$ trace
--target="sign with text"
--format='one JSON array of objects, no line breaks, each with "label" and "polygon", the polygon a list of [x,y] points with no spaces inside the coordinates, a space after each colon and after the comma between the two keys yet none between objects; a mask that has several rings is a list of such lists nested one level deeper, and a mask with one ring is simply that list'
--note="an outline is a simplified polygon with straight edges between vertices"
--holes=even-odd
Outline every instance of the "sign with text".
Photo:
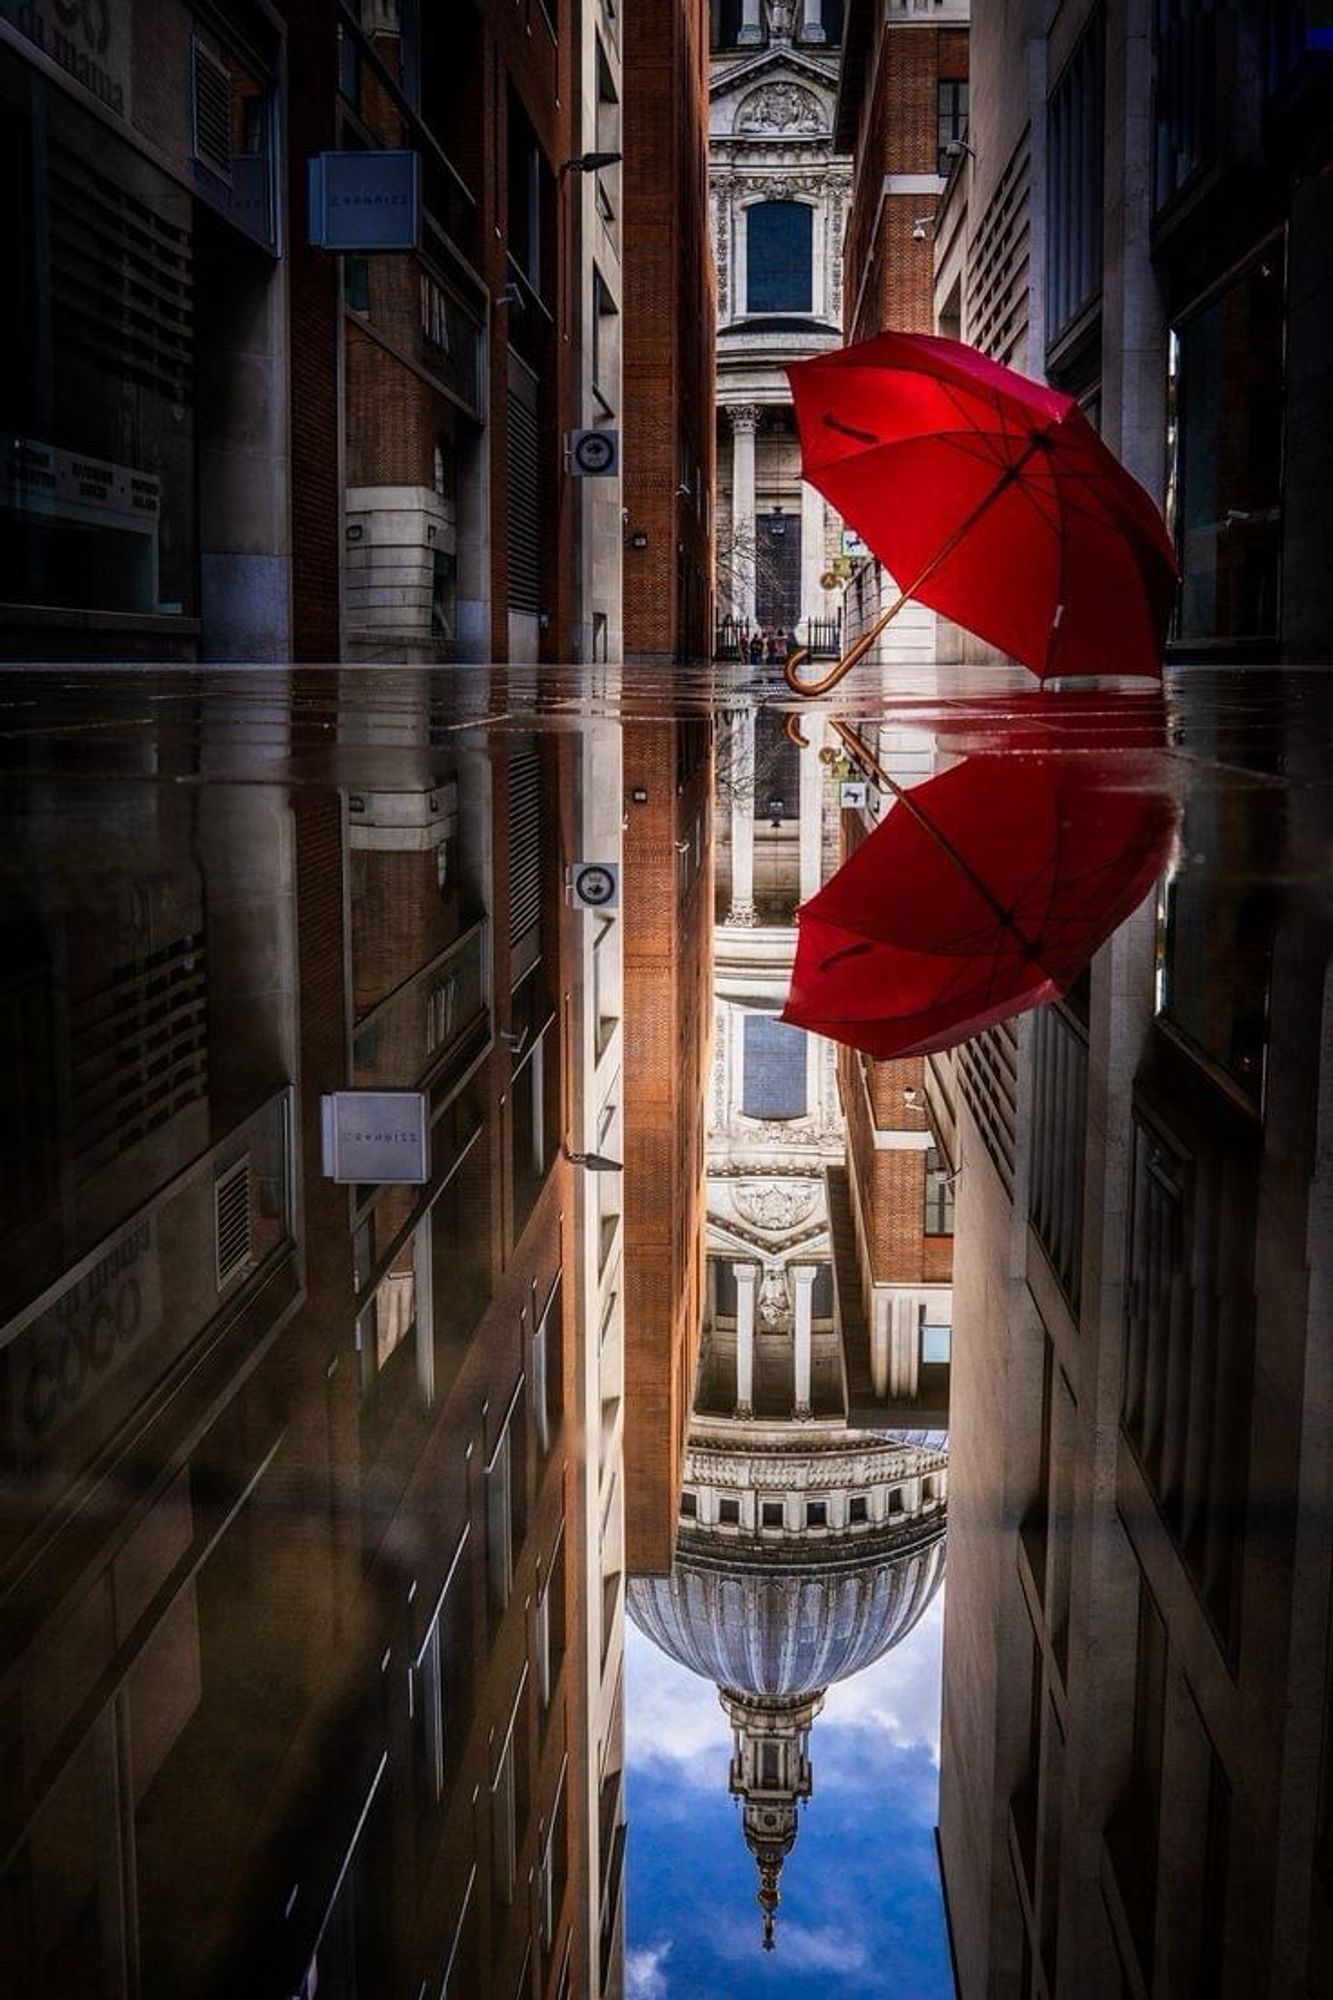
[{"label": "sign with text", "polygon": [[309,240],[313,245],[337,252],[410,251],[419,247],[421,211],[420,155],[410,150],[325,151],[308,161],[308,198]]},{"label": "sign with text", "polygon": [[418,1091],[351,1091],[336,1092],[322,1098],[323,1173],[336,1182],[360,1184],[424,1184],[430,1179],[428,1096]]},{"label": "sign with text", "polygon": [[118,116],[128,117],[130,106],[131,48],[131,0],[0,0],[0,14],[31,44]]}]

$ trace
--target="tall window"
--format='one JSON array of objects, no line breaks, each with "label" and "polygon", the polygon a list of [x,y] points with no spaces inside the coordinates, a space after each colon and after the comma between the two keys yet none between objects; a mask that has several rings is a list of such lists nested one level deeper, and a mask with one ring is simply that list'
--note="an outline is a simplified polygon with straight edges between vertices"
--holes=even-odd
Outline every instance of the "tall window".
[{"label": "tall window", "polygon": [[946,178],[952,168],[954,156],[948,148],[966,139],[968,122],[968,83],[966,79],[939,79],[937,86],[937,172]]},{"label": "tall window", "polygon": [[778,1120],[804,1117],[807,1107],[807,1045],[804,1031],[770,1018],[755,1015],[745,1021],[742,1110],[745,1117]]},{"label": "tall window", "polygon": [[1064,70],[1049,105],[1048,151],[1047,340],[1052,343],[1098,294],[1102,275],[1104,73],[1103,26],[1099,15],[1080,40]]},{"label": "tall window", "polygon": [[813,209],[802,202],[773,200],[752,206],[747,213],[746,304],[750,313],[781,312],[809,313],[812,307]]},{"label": "tall window", "polygon": [[1276,239],[1214,298],[1181,320],[1172,333],[1170,362],[1174,420],[1168,432],[1175,446],[1171,498],[1182,572],[1180,612],[1182,638],[1257,639],[1275,637],[1278,627],[1281,543],[1283,412],[1284,259],[1282,243]]},{"label": "tall window", "polygon": [[926,1235],[952,1235],[954,1231],[954,1189],[947,1162],[938,1149],[933,1146],[927,1149],[925,1157],[925,1183],[923,1228]]}]

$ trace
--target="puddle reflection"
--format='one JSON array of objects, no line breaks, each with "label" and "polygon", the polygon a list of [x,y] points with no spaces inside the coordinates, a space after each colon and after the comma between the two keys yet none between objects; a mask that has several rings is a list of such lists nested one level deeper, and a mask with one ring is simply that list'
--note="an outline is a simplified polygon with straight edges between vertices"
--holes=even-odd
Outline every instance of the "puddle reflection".
[{"label": "puddle reflection", "polygon": [[[695,668],[674,680],[623,670],[22,675],[2,684],[0,1378],[5,1996],[545,1996],[692,1991],[705,1926],[732,1978],[837,1995],[943,1985],[942,1909],[964,1987],[996,1952],[1074,1925],[1081,1959],[1141,1992],[1265,1985],[1278,1954],[1330,1927],[1323,1728],[1329,1673],[1327,1230],[1328,701],[1319,675],[1183,672],[1161,697],[1044,693],[963,669],[802,706],[764,675]],[[1059,901],[1045,863],[985,896],[1042,978],[965,1014],[973,1038],[917,1032],[867,1050],[781,1020],[799,958],[797,914],[927,786],[975,773],[968,875],[1014,854],[1023,797],[1045,797],[1062,836],[1089,796],[1154,823],[1128,862],[1098,851],[1107,895],[1057,967],[1040,959]],[[967,922],[941,943],[939,879],[920,844],[896,856],[871,901],[898,954],[976,955]],[[626,1671],[626,1610],[634,1660],[663,1654],[695,1675],[695,1726]],[[942,1628],[943,1728],[902,1728]],[[334,1093],[369,1151],[352,1180],[329,1176]],[[834,1833],[885,1855],[910,1819],[918,1858],[866,1878]],[[630,1832],[626,1767],[654,1772]],[[413,1118],[426,1177],[397,1178]],[[697,1801],[690,1868],[672,1831]],[[917,1758],[885,1777],[885,1741]]]}]

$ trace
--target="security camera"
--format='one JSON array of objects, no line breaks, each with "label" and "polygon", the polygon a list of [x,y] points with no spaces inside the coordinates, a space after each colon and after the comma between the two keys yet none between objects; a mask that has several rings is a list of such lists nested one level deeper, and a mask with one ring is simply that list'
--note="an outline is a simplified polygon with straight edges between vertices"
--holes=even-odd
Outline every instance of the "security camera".
[{"label": "security camera", "polygon": [[919,217],[914,219],[911,233],[913,241],[922,242],[928,240],[933,218],[927,218]]}]

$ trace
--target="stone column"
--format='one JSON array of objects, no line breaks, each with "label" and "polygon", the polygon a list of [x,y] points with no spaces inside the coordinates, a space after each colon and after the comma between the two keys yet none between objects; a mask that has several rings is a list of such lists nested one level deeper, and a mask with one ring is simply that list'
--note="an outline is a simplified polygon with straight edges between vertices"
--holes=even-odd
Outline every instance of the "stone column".
[{"label": "stone column", "polygon": [[809,740],[800,752],[799,773],[799,897],[803,903],[820,888],[822,864],[822,812],[824,767],[818,762],[823,736],[822,717],[808,720],[802,716],[803,732]]},{"label": "stone column", "polygon": [[732,611],[739,618],[753,623],[756,608],[755,587],[755,436],[759,415],[757,405],[728,405],[727,413],[732,429]]},{"label": "stone column", "polygon": [[732,927],[755,927],[757,919],[753,896],[755,784],[755,713],[748,708],[735,713],[732,722],[731,770],[731,900],[725,923]]},{"label": "stone column", "polygon": [[739,46],[756,45],[762,41],[762,33],[760,21],[760,0],[743,0],[742,22],[737,39]]},{"label": "stone column", "polygon": [[795,1290],[795,1367],[795,1417],[806,1418],[811,1416],[812,1320],[813,1289],[818,1268],[811,1265],[799,1265],[792,1268]]},{"label": "stone column", "polygon": [[822,43],[827,39],[822,22],[822,0],[803,0],[803,18],[801,36],[802,40],[809,43]]},{"label": "stone column", "polygon": [[737,1388],[735,1413],[737,1417],[748,1418],[753,1414],[753,1371],[757,1269],[753,1264],[737,1263],[732,1266],[737,1288],[736,1365]]},{"label": "stone column", "polygon": [[801,489],[801,618],[806,620],[822,615],[824,596],[818,581],[826,566],[824,542],[825,534],[825,504],[822,497],[809,482],[803,482]]}]

